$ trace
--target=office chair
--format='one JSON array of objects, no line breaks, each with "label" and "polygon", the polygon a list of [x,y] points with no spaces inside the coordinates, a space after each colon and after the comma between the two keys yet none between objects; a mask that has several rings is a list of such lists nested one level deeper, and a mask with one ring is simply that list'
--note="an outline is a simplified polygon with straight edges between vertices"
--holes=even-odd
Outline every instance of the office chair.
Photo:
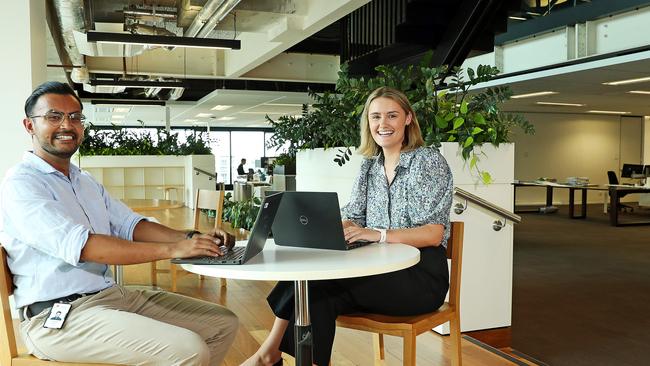
[{"label": "office chair", "polygon": [[375,351],[375,364],[381,364],[384,360],[384,345],[383,334],[403,337],[403,365],[416,366],[416,336],[432,329],[434,327],[449,322],[450,326],[451,352],[451,366],[462,366],[462,360],[460,326],[460,289],[462,262],[462,252],[464,229],[464,222],[451,222],[451,232],[447,248],[447,258],[451,259],[449,298],[439,309],[431,313],[414,316],[390,316],[375,314],[358,314],[342,315],[337,318],[337,326],[347,328],[373,332],[373,343]]},{"label": "office chair", "polygon": [[[615,172],[613,171],[607,171],[609,185],[619,185],[619,181]],[[631,213],[634,210],[632,206],[623,204],[619,204],[619,210],[623,211],[628,209]]]},{"label": "office chair", "polygon": [[13,282],[12,275],[7,265],[6,252],[0,244],[0,365],[13,366],[45,366],[49,365],[68,366],[83,366],[98,365],[100,364],[82,363],[72,363],[41,360],[17,348],[16,339],[9,302],[9,296],[13,294]]}]

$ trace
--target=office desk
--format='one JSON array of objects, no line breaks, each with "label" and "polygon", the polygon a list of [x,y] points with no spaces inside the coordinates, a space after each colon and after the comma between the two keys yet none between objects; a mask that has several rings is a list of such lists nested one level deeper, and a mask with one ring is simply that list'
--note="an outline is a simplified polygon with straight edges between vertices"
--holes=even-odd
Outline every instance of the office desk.
[{"label": "office desk", "polygon": [[[514,187],[513,192],[514,192],[513,203],[515,213],[524,212],[538,212],[538,210],[516,210],[516,192],[518,187],[546,187],[546,207],[553,206],[553,192],[554,188],[565,189],[569,189],[569,217],[573,219],[582,219],[586,218],[587,206],[587,190],[592,189],[598,189],[603,190],[603,188],[597,188],[600,186],[594,185],[572,185],[550,182],[522,181],[516,183],[512,183]],[[575,191],[581,191],[581,211],[579,215],[575,215]]]},{"label": "office desk", "polygon": [[[400,244],[375,244],[347,251],[324,250],[277,246],[269,238],[263,251],[244,265],[203,265],[181,264],[185,270],[202,275],[232,279],[294,281],[295,286],[296,324],[296,366],[312,366],[312,342],[308,303],[308,281],[359,277],[396,271],[415,265],[420,259],[419,250],[411,246]],[[238,242],[237,245],[245,245],[245,242]]]}]

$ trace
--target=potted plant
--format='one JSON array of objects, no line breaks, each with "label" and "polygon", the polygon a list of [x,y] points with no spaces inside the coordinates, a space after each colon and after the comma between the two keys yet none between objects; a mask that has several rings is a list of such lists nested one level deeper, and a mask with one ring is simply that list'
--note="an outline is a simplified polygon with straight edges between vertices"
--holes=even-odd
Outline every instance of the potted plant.
[{"label": "potted plant", "polygon": [[477,91],[471,89],[478,84],[490,80],[499,72],[494,66],[479,66],[476,71],[468,68],[466,81],[460,68],[449,69],[444,66],[436,68],[428,67],[430,55],[424,59],[419,67],[377,66],[377,76],[369,78],[355,78],[348,75],[346,64],[342,66],[336,86],[336,93],[309,94],[314,99],[313,110],[308,110],[304,105],[302,116],[283,116],[276,120],[267,118],[276,131],[269,144],[272,148],[289,144],[288,154],[295,155],[299,151],[307,149],[341,147],[333,160],[339,165],[343,165],[349,160],[352,153],[351,147],[359,145],[359,121],[365,101],[370,92],[381,86],[389,86],[404,91],[411,102],[420,123],[426,144],[440,147],[442,142],[456,142],[459,146],[463,159],[469,163],[469,168],[486,184],[492,181],[490,173],[479,168],[481,152],[476,148],[484,144],[498,145],[510,141],[512,129],[521,127],[525,133],[534,133],[534,127],[520,115],[505,113],[499,109],[500,104],[512,95],[508,86],[495,87]]},{"label": "potted plant", "polygon": [[254,224],[261,205],[260,199],[256,197],[241,201],[235,201],[231,200],[232,196],[229,192],[225,197],[223,211],[223,220],[229,222],[233,228],[237,228],[249,231],[251,230]]}]

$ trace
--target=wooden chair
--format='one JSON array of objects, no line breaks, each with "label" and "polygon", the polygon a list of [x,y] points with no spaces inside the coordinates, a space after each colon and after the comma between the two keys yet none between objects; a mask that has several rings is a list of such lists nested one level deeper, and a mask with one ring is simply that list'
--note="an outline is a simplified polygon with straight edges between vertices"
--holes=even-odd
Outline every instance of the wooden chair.
[{"label": "wooden chair", "polygon": [[[222,217],[223,205],[225,197],[225,191],[222,183],[220,190],[211,190],[199,189],[197,192],[194,213],[194,221],[193,230],[199,230],[199,226],[201,209],[216,210],[215,216],[214,229],[222,227]],[[158,269],[156,262],[151,262],[151,277],[152,285],[157,286],[157,273],[171,273],[171,291],[176,292],[178,278],[191,273],[183,270],[180,266],[170,263],[169,269]],[[221,287],[227,286],[226,280],[221,278]],[[204,276],[198,276],[202,280]]]},{"label": "wooden chair", "polygon": [[451,361],[453,366],[461,366],[462,362],[461,351],[460,322],[460,315],[459,304],[464,226],[464,222],[451,222],[451,235],[448,242],[447,257],[451,259],[449,300],[442,305],[437,311],[423,315],[404,317],[397,317],[374,314],[354,314],[337,317],[337,326],[347,328],[373,332],[373,344],[375,351],[375,364],[382,364],[384,357],[384,347],[383,334],[403,337],[403,365],[416,366],[416,336],[430,330],[436,326],[450,322],[450,334],[452,345]]},{"label": "wooden chair", "polygon": [[72,363],[41,360],[24,352],[22,349],[20,354],[17,346],[9,302],[9,296],[13,294],[13,282],[12,275],[8,268],[5,249],[0,244],[0,348],[0,365],[5,366],[33,366],[46,365],[69,366],[99,365],[100,364],[80,363]]}]

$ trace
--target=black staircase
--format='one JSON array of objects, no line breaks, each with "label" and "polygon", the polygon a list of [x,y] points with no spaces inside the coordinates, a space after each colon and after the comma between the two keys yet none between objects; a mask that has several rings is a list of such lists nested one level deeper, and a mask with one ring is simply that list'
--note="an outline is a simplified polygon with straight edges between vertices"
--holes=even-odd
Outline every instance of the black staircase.
[{"label": "black staircase", "polygon": [[349,72],[354,75],[373,74],[376,65],[387,64],[409,65],[417,63],[425,52],[433,49],[432,66],[445,65],[456,66],[462,64],[466,57],[492,51],[495,35],[506,31],[509,14],[519,11],[521,6],[521,0],[374,0],[348,15],[341,23],[342,37],[341,62],[349,62]]}]

